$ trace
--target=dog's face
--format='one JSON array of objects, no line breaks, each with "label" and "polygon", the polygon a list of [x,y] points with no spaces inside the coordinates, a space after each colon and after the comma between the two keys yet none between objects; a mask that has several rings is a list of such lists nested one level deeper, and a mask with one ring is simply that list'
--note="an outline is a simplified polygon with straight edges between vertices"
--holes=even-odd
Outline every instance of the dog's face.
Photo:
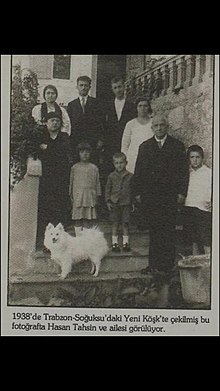
[{"label": "dog's face", "polygon": [[46,228],[45,233],[45,238],[44,243],[47,248],[50,248],[52,245],[60,242],[62,235],[64,231],[63,225],[60,223],[56,226],[54,228],[54,225],[50,223],[49,223]]}]

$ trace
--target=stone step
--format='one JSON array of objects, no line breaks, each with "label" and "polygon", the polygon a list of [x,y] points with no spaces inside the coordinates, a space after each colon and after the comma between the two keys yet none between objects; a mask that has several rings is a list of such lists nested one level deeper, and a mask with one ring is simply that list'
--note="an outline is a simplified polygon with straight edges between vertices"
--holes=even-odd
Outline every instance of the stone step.
[{"label": "stone step", "polygon": [[[111,253],[110,255],[105,257],[102,261],[100,269],[100,273],[113,273],[117,272],[121,273],[132,272],[137,272],[145,268],[148,264],[148,256],[144,255],[145,256],[133,253],[134,254],[117,254],[117,257]],[[14,275],[22,276],[23,274],[27,274],[31,273],[34,275],[38,274],[40,275],[44,274],[45,275],[49,274],[58,275],[60,272],[60,267],[52,259],[48,258],[40,258],[36,260],[33,259],[31,263],[25,268],[12,274],[11,277]],[[72,266],[72,275],[76,274],[80,275],[82,273],[89,274],[91,269],[91,261],[84,261]]]},{"label": "stone step", "polygon": [[210,307],[202,303],[188,304],[183,301],[181,291],[180,280],[178,272],[175,273],[170,281],[162,280],[156,280],[154,276],[142,274],[139,272],[117,272],[111,273],[100,272],[98,277],[91,276],[89,273],[82,273],[71,274],[64,280],[60,280],[57,275],[52,273],[48,274],[28,273],[21,276],[15,275],[11,278],[9,289],[8,304],[16,306],[66,307],[79,308],[153,308],[189,309],[210,309]]},{"label": "stone step", "polygon": [[[122,236],[119,237],[119,244],[121,251],[117,253],[111,251],[111,224],[102,221],[100,228],[104,234],[108,243],[109,249],[108,254],[102,262],[101,271],[106,272],[123,271],[121,272],[130,271],[137,271],[145,267],[148,259],[149,249],[149,232],[138,232],[135,227],[131,227],[130,244],[131,252],[122,252]],[[47,257],[41,252],[37,254],[32,253],[32,256],[28,256],[28,252],[26,248],[28,248],[28,243],[23,243],[16,247],[16,257],[14,257],[13,262],[10,259],[10,265],[9,269],[10,275],[15,274],[22,275],[30,270],[34,273],[46,274],[51,272],[53,269],[55,274],[58,274],[59,267],[54,264],[54,262],[49,262]],[[89,271],[90,264],[85,262],[74,267],[74,272],[83,271]],[[75,235],[73,226],[69,226],[67,232],[73,236]]]},{"label": "stone step", "polygon": [[151,282],[152,278],[151,276],[141,274],[140,272],[118,272],[110,273],[100,272],[98,277],[91,276],[90,273],[82,273],[71,274],[64,280],[60,280],[56,274],[46,274],[34,273],[25,274],[21,276],[15,275],[11,277],[9,289],[9,305],[56,306],[87,307],[94,307],[98,308],[107,307],[136,307],[135,301],[140,299],[135,296],[140,296],[144,293]]},{"label": "stone step", "polygon": [[[126,252],[122,251],[122,244],[119,239],[120,252],[111,252],[111,225],[104,223],[101,228],[107,240],[109,248],[109,251],[106,257],[102,260],[100,272],[126,272],[139,271],[147,266],[148,262],[149,248],[149,236],[148,232],[137,232],[137,230],[133,229],[130,239],[131,252]],[[21,251],[20,258],[20,262],[17,261],[10,265],[10,275],[17,275],[22,276],[22,275],[30,272],[34,274],[59,274],[60,270],[59,266],[47,256],[41,252],[37,254],[33,253],[33,255],[27,259],[27,254],[24,258]],[[90,261],[85,261],[73,266],[73,273],[89,273],[91,266]],[[74,235],[74,228],[71,227],[67,230],[69,234]],[[19,255],[19,249],[17,249],[17,255]]]},{"label": "stone step", "polygon": [[143,274],[140,272],[122,272],[118,271],[112,272],[100,272],[96,278],[88,272],[82,271],[77,273],[70,273],[64,280],[60,279],[59,275],[53,272],[49,273],[36,273],[34,274],[30,272],[20,275],[15,274],[11,276],[10,283],[12,284],[47,283],[57,283],[63,285],[70,283],[74,283],[78,281],[83,282],[92,282],[109,281],[114,280],[119,278],[122,279],[133,279],[140,278],[144,280],[151,278],[148,274]]},{"label": "stone step", "polygon": [[[141,253],[141,255],[148,255],[149,249],[149,232],[148,230],[144,231],[138,231],[135,227],[131,227],[130,230],[130,246],[132,251]],[[112,244],[111,239],[111,227],[109,223],[100,223],[100,228],[104,235],[108,243],[110,249]],[[73,227],[68,227],[67,232],[73,236],[75,236],[75,232]],[[119,232],[118,242],[120,247],[122,247],[122,234],[123,233]]]},{"label": "stone step", "polygon": [[[103,233],[106,234],[111,234],[111,223],[107,221],[102,221],[98,223],[98,226]],[[141,234],[149,233],[149,231],[148,229],[140,231],[135,225],[130,225],[129,230],[131,235],[132,234],[134,233]],[[66,231],[73,234],[74,236],[74,225],[72,224],[66,228]],[[121,226],[119,226],[119,233],[123,232],[122,231]]]},{"label": "stone step", "polygon": [[60,280],[57,275],[53,273],[43,274],[38,273],[34,274],[29,272],[21,276],[17,275],[12,276],[9,286],[8,297],[8,305],[20,306],[60,307],[83,308],[148,308],[152,309],[156,308],[177,309],[210,309],[210,307],[202,303],[188,304],[183,301],[181,290],[180,280],[178,272],[175,273],[170,281],[162,280],[156,280],[153,275],[146,275],[139,272],[100,272],[98,277],[91,276],[89,273],[79,273],[71,274],[64,280]]}]

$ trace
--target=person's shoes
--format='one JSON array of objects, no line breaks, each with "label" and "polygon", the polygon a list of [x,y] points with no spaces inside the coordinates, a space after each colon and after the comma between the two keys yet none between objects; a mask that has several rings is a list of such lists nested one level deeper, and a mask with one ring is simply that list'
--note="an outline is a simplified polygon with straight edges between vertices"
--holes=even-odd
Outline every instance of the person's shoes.
[{"label": "person's shoes", "polygon": [[128,244],[128,243],[124,244],[123,245],[123,252],[130,252],[131,250],[129,245]]},{"label": "person's shoes", "polygon": [[116,243],[114,244],[112,244],[112,252],[120,252],[120,248],[118,244]]}]

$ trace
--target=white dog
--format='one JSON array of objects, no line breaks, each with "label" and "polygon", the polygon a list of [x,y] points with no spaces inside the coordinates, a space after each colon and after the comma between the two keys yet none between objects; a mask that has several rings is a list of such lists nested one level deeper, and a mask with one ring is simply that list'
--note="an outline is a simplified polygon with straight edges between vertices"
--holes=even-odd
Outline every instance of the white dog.
[{"label": "white dog", "polygon": [[76,237],[72,236],[65,231],[63,226],[60,222],[55,228],[50,222],[45,231],[44,245],[51,251],[51,258],[61,266],[61,278],[64,280],[71,271],[73,264],[89,259],[92,264],[91,274],[98,276],[102,258],[106,255],[109,249],[108,248],[107,242],[102,232],[98,228],[84,229],[80,235]]}]

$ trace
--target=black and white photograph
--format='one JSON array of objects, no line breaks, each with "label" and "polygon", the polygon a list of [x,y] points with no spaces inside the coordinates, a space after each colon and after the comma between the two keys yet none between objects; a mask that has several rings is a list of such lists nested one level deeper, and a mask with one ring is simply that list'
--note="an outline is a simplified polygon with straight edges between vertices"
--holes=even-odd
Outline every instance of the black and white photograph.
[{"label": "black and white photograph", "polygon": [[5,249],[3,253],[2,272],[4,306],[11,314],[7,315],[8,329],[4,325],[4,334],[21,335],[33,334],[66,335],[98,334],[115,335],[170,335],[179,333],[192,335],[196,333],[206,334],[205,326],[216,333],[214,324],[218,287],[218,250],[215,242],[218,221],[216,203],[218,149],[217,145],[218,109],[216,103],[219,93],[216,84],[219,57],[213,54],[168,54],[101,55],[51,54],[12,55],[2,56],[2,90],[8,89],[8,95],[2,94],[2,112],[4,116],[2,128],[2,150],[4,157],[4,196],[6,200],[3,207]]}]

